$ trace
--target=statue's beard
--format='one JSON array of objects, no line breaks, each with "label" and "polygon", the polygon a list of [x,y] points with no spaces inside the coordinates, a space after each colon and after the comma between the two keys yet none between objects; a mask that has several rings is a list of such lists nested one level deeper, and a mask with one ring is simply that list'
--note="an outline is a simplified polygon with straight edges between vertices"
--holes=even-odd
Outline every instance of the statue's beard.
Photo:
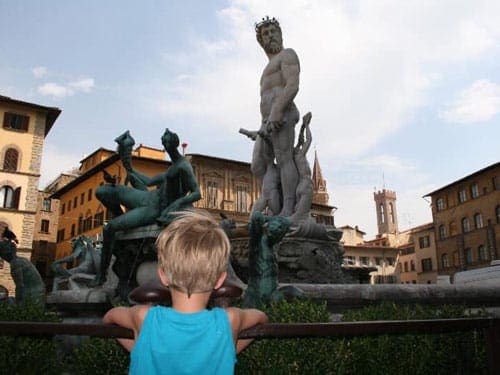
[{"label": "statue's beard", "polygon": [[272,55],[279,53],[283,48],[282,44],[278,41],[275,40],[271,40],[267,45],[263,46],[264,49],[266,53],[270,54],[274,54]]}]

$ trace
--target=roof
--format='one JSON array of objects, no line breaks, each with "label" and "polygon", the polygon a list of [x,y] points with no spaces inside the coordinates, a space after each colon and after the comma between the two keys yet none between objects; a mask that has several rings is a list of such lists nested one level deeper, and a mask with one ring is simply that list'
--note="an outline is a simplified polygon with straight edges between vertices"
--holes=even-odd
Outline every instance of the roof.
[{"label": "roof", "polygon": [[248,162],[240,161],[232,159],[228,159],[219,157],[206,155],[202,154],[193,153],[189,153],[184,156],[189,157],[199,157],[211,159],[221,161],[240,164],[246,166],[250,166],[250,163]]},{"label": "roof", "polygon": [[496,163],[490,165],[459,179],[447,185],[427,194],[422,197],[426,197],[431,196],[444,190],[454,185],[460,184],[466,180],[481,174],[492,169],[500,167],[500,162],[496,162]]},{"label": "roof", "polygon": [[43,106],[38,104],[32,103],[10,98],[6,96],[0,95],[0,102],[3,102],[22,106],[29,107],[33,109],[38,110],[45,111],[47,114],[46,118],[45,135],[46,136],[52,127],[58,117],[62,111],[56,107],[51,107]]}]

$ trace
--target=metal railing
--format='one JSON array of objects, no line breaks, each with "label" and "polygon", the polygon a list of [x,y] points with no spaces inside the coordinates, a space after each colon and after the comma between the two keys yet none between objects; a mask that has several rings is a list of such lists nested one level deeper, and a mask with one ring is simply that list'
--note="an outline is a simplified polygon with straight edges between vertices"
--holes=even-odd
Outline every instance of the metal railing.
[{"label": "metal railing", "polygon": [[[482,330],[484,334],[488,361],[489,374],[500,374],[500,318],[488,317],[484,318],[471,318],[420,320],[374,321],[356,322],[316,323],[269,323],[256,326],[241,332],[238,338],[292,338],[315,337],[341,337],[345,338],[391,334],[434,334]],[[0,335],[24,335],[31,336],[76,335],[90,336],[108,338],[133,338],[132,330],[109,324],[83,324],[39,322],[22,322],[0,321]]]}]

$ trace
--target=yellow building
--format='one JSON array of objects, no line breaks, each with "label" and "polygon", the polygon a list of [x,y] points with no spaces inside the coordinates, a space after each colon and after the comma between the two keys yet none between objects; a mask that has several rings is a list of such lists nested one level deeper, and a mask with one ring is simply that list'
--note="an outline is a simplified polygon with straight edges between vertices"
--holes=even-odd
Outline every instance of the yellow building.
[{"label": "yellow building", "polygon": [[452,276],[459,271],[484,267],[489,265],[492,260],[499,259],[500,253],[499,245],[500,241],[500,161],[451,183],[428,194],[432,201],[432,211],[436,241],[437,260],[439,274]]},{"label": "yellow building", "polygon": [[[60,109],[17,100],[4,96],[0,96],[0,117],[2,121],[0,132],[0,232],[7,226],[16,234],[19,240],[18,256],[31,257],[33,235],[35,228],[35,215],[37,211],[38,188],[42,151],[45,138],[61,112]],[[0,282],[12,292],[14,288],[7,261],[0,264]]]}]

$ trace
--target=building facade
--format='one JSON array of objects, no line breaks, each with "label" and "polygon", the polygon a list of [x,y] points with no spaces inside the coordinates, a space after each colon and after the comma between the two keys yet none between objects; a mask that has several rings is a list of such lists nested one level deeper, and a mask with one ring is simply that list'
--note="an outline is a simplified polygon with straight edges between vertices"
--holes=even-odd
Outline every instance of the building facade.
[{"label": "building facade", "polygon": [[459,271],[484,267],[490,265],[491,261],[499,258],[500,230],[500,163],[495,163],[449,184],[426,195],[432,199],[432,211],[436,243],[438,270],[439,275],[447,275],[452,276]]},{"label": "building facade", "polygon": [[[0,131],[0,231],[2,232],[7,225],[19,238],[18,256],[31,258],[33,236],[37,209],[38,191],[42,152],[45,138],[61,113],[60,109],[22,101],[0,95],[0,117],[2,124]],[[10,275],[10,269],[7,262],[2,262],[0,266],[0,283],[9,289],[10,294],[14,292],[14,285]]]}]

